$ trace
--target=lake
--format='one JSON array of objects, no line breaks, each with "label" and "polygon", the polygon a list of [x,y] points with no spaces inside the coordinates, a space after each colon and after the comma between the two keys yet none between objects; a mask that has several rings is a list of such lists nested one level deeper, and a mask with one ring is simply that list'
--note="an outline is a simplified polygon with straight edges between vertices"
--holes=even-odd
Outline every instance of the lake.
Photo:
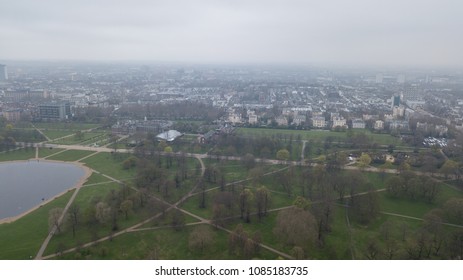
[{"label": "lake", "polygon": [[7,218],[14,217],[27,211],[37,206],[59,194],[75,186],[85,175],[85,169],[75,164],[55,162],[30,160],[31,161],[21,161],[0,163],[0,220]]}]

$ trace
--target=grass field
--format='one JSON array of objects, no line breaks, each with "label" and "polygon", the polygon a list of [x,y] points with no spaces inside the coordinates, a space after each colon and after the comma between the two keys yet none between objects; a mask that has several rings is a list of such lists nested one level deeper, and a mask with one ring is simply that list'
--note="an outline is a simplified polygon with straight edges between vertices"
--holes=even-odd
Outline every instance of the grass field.
[{"label": "grass field", "polygon": [[39,158],[43,158],[57,153],[63,151],[62,149],[54,148],[39,148]]},{"label": "grass field", "polygon": [[[311,140],[319,142],[324,141],[328,137],[332,137],[335,142],[336,139],[345,140],[347,137],[347,132],[338,132],[323,130],[299,130],[279,129],[257,128],[237,128],[237,134],[252,136],[275,136],[286,137],[288,140],[291,135],[295,141],[300,137],[301,140]],[[390,144],[397,145],[401,144],[401,140],[397,138],[387,134],[378,134],[372,133],[368,130],[353,130],[357,133],[363,133],[372,140],[377,143],[381,145],[388,145]]]},{"label": "grass field", "polygon": [[131,155],[125,154],[99,153],[82,161],[84,163],[89,167],[98,171],[102,173],[110,176],[117,179],[123,180],[134,177],[136,173],[134,169],[126,170],[122,169],[122,162]]},{"label": "grass field", "polygon": [[78,144],[83,144],[83,145],[92,143],[94,141],[92,140],[97,141],[102,137],[106,136],[106,132],[87,132],[83,134],[83,138],[81,139],[76,139],[74,135],[59,140],[53,141],[50,143],[57,144],[67,145]]},{"label": "grass field", "polygon": [[50,139],[52,140],[68,136],[73,137],[73,136],[76,132],[77,131],[69,130],[51,130],[45,129],[41,131],[44,134]]},{"label": "grass field", "polygon": [[22,148],[12,151],[4,152],[0,152],[0,162],[3,161],[23,160],[27,160],[33,158],[35,158],[35,149],[31,148],[27,149]]},{"label": "grass field", "polygon": [[91,151],[71,150],[67,150],[63,152],[49,157],[47,159],[51,160],[68,161],[76,161],[87,156],[92,154],[96,152]]},{"label": "grass field", "polygon": [[58,130],[56,129],[63,130],[72,130],[74,131],[91,129],[100,126],[99,124],[94,124],[74,123],[53,122],[48,123],[44,122],[36,122],[38,123],[33,123],[34,126],[40,129],[53,129]]},{"label": "grass field", "polygon": [[[372,240],[378,243],[381,248],[387,246],[383,236],[384,223],[392,223],[391,235],[403,249],[406,244],[400,238],[402,228],[406,228],[410,239],[417,233],[423,223],[419,219],[430,210],[441,207],[450,197],[463,197],[463,193],[448,185],[441,183],[441,192],[434,203],[391,197],[385,190],[378,193],[381,214],[368,225],[358,224],[347,208],[336,205],[333,210],[330,231],[323,239],[323,246],[315,244],[306,251],[306,257],[312,259],[367,259],[367,244]],[[173,211],[168,211],[166,215],[142,226],[146,230],[125,233],[109,241],[105,241],[63,256],[62,259],[144,259],[148,258],[169,259],[240,259],[244,256],[231,254],[228,249],[228,233],[214,229],[213,245],[201,251],[190,249],[188,242],[191,232],[197,225],[186,226],[180,230],[170,228]],[[13,223],[0,225],[0,259],[27,259],[36,254],[48,231],[48,211],[55,207],[63,207],[73,192],[69,192],[38,209],[32,213]],[[268,189],[270,194],[270,210],[291,205],[296,197],[302,194],[302,182],[299,178],[304,168],[295,166],[288,169],[281,165],[262,165],[262,173],[284,169],[274,174],[243,182],[234,188],[235,196],[239,196],[240,185],[254,190],[255,186],[265,185]],[[251,216],[251,223],[246,223],[237,217],[228,221],[226,228],[233,231],[240,222],[249,236],[260,231],[262,243],[289,255],[293,245],[283,243],[273,232],[277,220],[278,210],[259,220],[257,216]],[[112,230],[109,224],[104,224],[93,231],[81,224],[75,238],[68,227],[64,225],[65,232],[54,236],[46,250],[45,255],[81,245],[111,234]],[[83,160],[86,165],[100,173],[122,180],[132,181],[137,172],[136,168],[126,170],[122,168],[122,162],[131,155],[119,153],[98,153]],[[97,173],[93,173],[78,194],[74,203],[80,206],[83,216],[96,198],[104,198],[113,190],[118,191],[122,186]],[[213,217],[214,198],[219,192],[219,183],[206,183],[207,188],[218,188],[206,193],[206,208],[199,208],[200,190],[195,190],[196,194],[188,199],[179,207],[195,215],[208,219]],[[204,159],[205,166],[212,166],[224,172],[227,183],[248,178],[250,171],[240,161],[218,161],[214,159]],[[188,178],[179,189],[170,189],[168,197],[163,198],[161,194],[152,189],[152,195],[170,202],[175,202],[190,191],[197,184],[196,169],[198,162],[195,158],[187,158]],[[137,208],[126,219],[120,211],[116,232],[127,228],[159,213],[160,209]],[[364,176],[376,190],[384,189],[387,178],[396,175],[363,172]],[[69,161],[77,160],[93,153],[89,151],[68,150],[50,157],[50,159]],[[7,160],[31,158],[35,156],[35,149],[23,150],[0,154],[0,161]],[[276,259],[278,255],[262,249],[254,258],[265,259]],[[173,179],[178,169],[175,157],[172,166],[166,170],[166,178]],[[280,179],[289,173],[291,181],[291,191],[285,190]],[[61,150],[41,148],[38,153],[42,156],[51,155]],[[196,223],[197,219],[186,214],[185,223]],[[239,216],[239,206],[237,201],[234,207],[234,215]],[[406,258],[406,251],[401,249],[398,253],[399,258]],[[410,218],[390,215],[385,212],[412,217]],[[167,160],[162,158],[161,165],[165,166]],[[358,187],[357,192],[367,191]],[[228,185],[225,190],[232,191]]]},{"label": "grass field", "polygon": [[69,191],[69,192],[39,208],[31,213],[14,222],[6,224],[0,224],[0,259],[27,259],[34,258],[37,253],[40,246],[48,234],[48,212],[52,209],[58,207],[64,207],[74,191]]}]

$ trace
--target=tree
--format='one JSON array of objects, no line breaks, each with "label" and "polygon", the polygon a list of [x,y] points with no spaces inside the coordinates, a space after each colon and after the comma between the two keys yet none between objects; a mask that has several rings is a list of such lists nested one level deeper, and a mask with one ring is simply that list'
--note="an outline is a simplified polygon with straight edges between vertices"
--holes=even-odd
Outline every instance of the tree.
[{"label": "tree", "polygon": [[195,227],[190,234],[188,240],[189,249],[193,251],[200,251],[202,254],[204,250],[212,246],[214,242],[215,236],[214,232],[213,232],[209,226],[205,225],[201,225],[196,227]]},{"label": "tree", "polygon": [[362,224],[368,224],[376,218],[379,213],[379,199],[378,194],[374,190],[370,189],[366,194],[353,196],[352,212],[357,220]]},{"label": "tree", "polygon": [[63,208],[54,208],[49,211],[48,223],[50,233],[55,227],[59,234],[60,232],[61,234],[61,226],[60,219],[63,213]]},{"label": "tree", "polygon": [[372,160],[370,156],[366,153],[362,153],[362,154],[359,158],[359,164],[361,168],[365,168],[365,167],[369,166]]},{"label": "tree", "polygon": [[253,154],[249,153],[247,153],[243,158],[242,160],[245,167],[249,170],[253,168],[254,168],[255,164],[255,159]]},{"label": "tree", "polygon": [[138,158],[134,156],[131,156],[124,160],[122,164],[123,169],[127,170],[132,168],[136,166]]},{"label": "tree", "polygon": [[316,221],[314,217],[310,212],[296,207],[291,207],[293,208],[286,209],[279,212],[277,216],[276,224],[273,230],[274,234],[277,236],[287,244],[289,245],[298,246],[305,249],[309,247],[317,237],[317,225]]},{"label": "tree", "polygon": [[371,238],[367,241],[366,246],[366,250],[365,252],[367,259],[373,260],[377,258],[378,255],[381,254],[381,250],[379,245],[376,239],[372,238]]},{"label": "tree", "polygon": [[300,247],[299,246],[295,246],[291,249],[290,254],[297,260],[303,260],[305,258],[305,254],[304,250]]},{"label": "tree", "polygon": [[253,194],[251,190],[247,188],[244,188],[241,192],[239,197],[240,215],[242,219],[245,218],[246,223],[250,223],[250,215],[252,204],[252,202],[254,198]]},{"label": "tree", "polygon": [[463,259],[463,229],[459,229],[459,230],[453,233],[449,241],[448,250],[451,258],[456,260],[460,260]]},{"label": "tree", "polygon": [[445,178],[448,178],[449,175],[456,175],[454,176],[458,177],[458,172],[459,166],[457,162],[452,160],[446,160],[442,167],[441,167],[440,171],[445,174]]},{"label": "tree", "polygon": [[125,200],[120,204],[120,210],[125,214],[125,218],[128,219],[128,214],[133,208],[133,201],[129,199]]},{"label": "tree", "polygon": [[95,207],[95,217],[98,222],[102,224],[104,224],[108,222],[111,217],[111,207],[105,202],[98,202]]},{"label": "tree", "polygon": [[177,209],[175,209],[172,214],[172,220],[171,224],[175,231],[179,231],[183,229],[185,225],[185,217],[184,213]]},{"label": "tree", "polygon": [[77,131],[74,136],[75,139],[78,140],[83,140],[84,138],[84,133],[81,131]]},{"label": "tree", "polygon": [[244,250],[245,242],[247,241],[248,237],[247,233],[244,231],[243,226],[242,224],[238,224],[235,229],[235,230],[230,233],[229,238],[229,253],[232,254],[242,254]]},{"label": "tree", "polygon": [[69,207],[67,216],[68,218],[68,222],[71,227],[73,235],[74,238],[75,236],[76,230],[78,226],[80,223],[81,216],[80,209],[79,205],[78,205],[74,203]]},{"label": "tree", "polygon": [[269,202],[269,193],[268,189],[264,186],[261,186],[256,190],[255,199],[257,209],[257,213],[260,220],[262,217],[267,215],[267,211]]},{"label": "tree", "polygon": [[462,225],[463,223],[463,198],[452,198],[445,202],[443,208],[448,221],[454,223]]},{"label": "tree", "polygon": [[290,156],[290,154],[288,150],[286,149],[282,149],[277,152],[276,157],[279,160],[285,160],[283,161],[289,160]]},{"label": "tree", "polygon": [[424,215],[423,220],[423,227],[426,231],[430,233],[431,237],[431,245],[435,256],[439,254],[447,237],[442,227],[444,212],[440,209],[433,209]]}]

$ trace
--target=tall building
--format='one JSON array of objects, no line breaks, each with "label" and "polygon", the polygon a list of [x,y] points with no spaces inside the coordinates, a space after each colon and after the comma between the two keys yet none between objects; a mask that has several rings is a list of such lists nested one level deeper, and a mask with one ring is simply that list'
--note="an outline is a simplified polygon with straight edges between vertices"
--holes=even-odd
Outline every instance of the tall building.
[{"label": "tall building", "polygon": [[41,119],[48,120],[63,120],[67,119],[72,116],[71,115],[70,104],[68,103],[48,103],[50,104],[45,104],[39,105],[39,114]]},{"label": "tall building", "polygon": [[0,81],[3,81],[8,80],[7,66],[2,64],[0,64]]},{"label": "tall building", "polygon": [[391,103],[391,108],[397,107],[401,105],[401,101],[402,99],[401,95],[395,94],[397,95],[392,96]]}]

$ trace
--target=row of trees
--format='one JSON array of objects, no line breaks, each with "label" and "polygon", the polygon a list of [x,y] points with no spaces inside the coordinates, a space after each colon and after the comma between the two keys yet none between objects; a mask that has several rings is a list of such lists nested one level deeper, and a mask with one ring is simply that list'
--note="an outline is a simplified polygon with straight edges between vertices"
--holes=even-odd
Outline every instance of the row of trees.
[{"label": "row of trees", "polygon": [[390,177],[385,184],[388,194],[393,197],[397,197],[406,198],[413,200],[423,200],[429,203],[431,203],[435,201],[441,191],[440,187],[436,181],[426,176],[419,176],[412,172],[408,171],[400,172],[400,175]]}]

